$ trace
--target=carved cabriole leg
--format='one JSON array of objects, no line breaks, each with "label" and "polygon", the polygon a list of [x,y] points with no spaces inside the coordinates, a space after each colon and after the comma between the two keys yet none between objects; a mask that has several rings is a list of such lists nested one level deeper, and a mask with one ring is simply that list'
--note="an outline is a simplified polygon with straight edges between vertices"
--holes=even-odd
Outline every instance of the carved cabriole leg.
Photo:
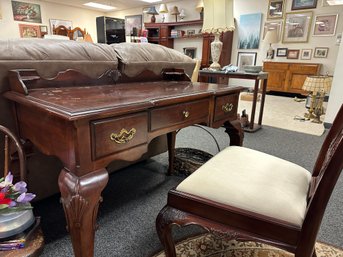
[{"label": "carved cabriole leg", "polygon": [[236,120],[231,122],[226,122],[224,123],[224,127],[226,128],[225,132],[229,135],[230,139],[230,145],[242,146],[243,144],[244,132],[239,121],[240,120]]},{"label": "carved cabriole leg", "polygon": [[183,212],[167,206],[165,206],[160,212],[157,217],[156,220],[156,228],[160,241],[162,244],[164,248],[166,257],[176,257],[175,244],[172,237],[172,227],[174,224],[178,224],[178,226],[181,219],[182,221],[185,216]]},{"label": "carved cabriole leg", "polygon": [[62,168],[59,178],[59,186],[61,194],[61,198],[67,222],[67,228],[71,236],[73,247],[75,257],[92,257],[94,254],[94,240],[96,225],[96,221],[99,204],[101,200],[101,193],[108,181],[108,174],[105,168],[90,173],[82,177],[78,177]]},{"label": "carved cabriole leg", "polygon": [[167,174],[171,176],[174,170],[174,166],[175,150],[176,132],[177,131],[172,131],[174,132],[167,133],[168,152],[169,161],[168,172]]}]

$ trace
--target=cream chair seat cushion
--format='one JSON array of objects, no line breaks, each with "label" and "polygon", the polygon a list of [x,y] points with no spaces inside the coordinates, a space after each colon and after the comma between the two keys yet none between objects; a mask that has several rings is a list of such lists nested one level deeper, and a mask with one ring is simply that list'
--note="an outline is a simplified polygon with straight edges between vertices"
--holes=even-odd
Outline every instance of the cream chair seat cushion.
[{"label": "cream chair seat cushion", "polygon": [[307,203],[307,194],[311,178],[310,172],[298,165],[271,155],[247,148],[235,146],[230,146],[216,155],[196,171],[179,184],[176,190],[205,198],[219,203],[228,205],[285,221],[300,227],[302,225],[305,215]]}]

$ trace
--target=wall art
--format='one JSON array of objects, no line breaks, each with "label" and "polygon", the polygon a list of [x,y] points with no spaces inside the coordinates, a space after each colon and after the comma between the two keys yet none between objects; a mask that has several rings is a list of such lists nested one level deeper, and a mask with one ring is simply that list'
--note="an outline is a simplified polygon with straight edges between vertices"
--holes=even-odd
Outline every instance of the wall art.
[{"label": "wall art", "polygon": [[257,54],[256,52],[238,52],[237,59],[237,64],[238,70],[243,71],[245,66],[250,65],[248,66],[254,65],[256,64],[256,60]]},{"label": "wall art", "polygon": [[258,13],[254,14],[250,14],[240,15],[240,20],[238,29],[239,39],[238,48],[241,49],[257,49],[259,48],[260,36],[261,25],[262,15],[261,13]]},{"label": "wall art", "polygon": [[308,9],[316,8],[317,4],[317,0],[292,0],[292,5],[291,10],[295,10]]},{"label": "wall art", "polygon": [[306,60],[310,60],[312,55],[312,49],[302,49],[301,52],[301,59]]},{"label": "wall art", "polygon": [[283,19],[285,7],[285,0],[269,0],[268,10],[267,15],[267,19]]},{"label": "wall art", "polygon": [[137,36],[139,35],[141,30],[142,30],[142,15],[133,15],[131,16],[125,16],[125,35],[128,36]]},{"label": "wall art", "polygon": [[29,22],[34,23],[40,23],[42,22],[40,5],[31,3],[22,2],[16,1],[12,1],[12,8],[13,16],[15,21]]},{"label": "wall art", "polygon": [[297,59],[299,58],[299,54],[300,50],[296,49],[288,49],[287,54],[287,59]]},{"label": "wall art", "polygon": [[313,15],[312,11],[308,11],[306,12],[298,12],[286,13],[285,21],[284,25],[283,34],[283,38],[282,42],[285,43],[300,43],[307,42],[308,40],[309,34],[309,30],[311,26],[312,19],[312,15]]},{"label": "wall art", "polygon": [[40,30],[40,26],[39,25],[23,24],[17,24],[19,25],[20,37],[25,38],[40,38],[41,36]]},{"label": "wall art", "polygon": [[314,57],[317,58],[327,58],[328,54],[328,52],[329,48],[327,47],[316,47],[314,51]]},{"label": "wall art", "polygon": [[315,18],[313,34],[313,36],[333,36],[335,35],[338,17],[338,14],[332,14],[330,15],[317,15]]}]

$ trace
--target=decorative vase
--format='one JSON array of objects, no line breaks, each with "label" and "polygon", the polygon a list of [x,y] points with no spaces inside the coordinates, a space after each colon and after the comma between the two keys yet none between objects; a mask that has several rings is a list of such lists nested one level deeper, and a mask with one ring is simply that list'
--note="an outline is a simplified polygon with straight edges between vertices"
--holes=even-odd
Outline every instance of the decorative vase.
[{"label": "decorative vase", "polygon": [[22,232],[28,228],[35,222],[35,218],[32,210],[22,210],[24,211],[19,211],[7,213],[0,214],[0,239],[7,238],[13,236]]}]

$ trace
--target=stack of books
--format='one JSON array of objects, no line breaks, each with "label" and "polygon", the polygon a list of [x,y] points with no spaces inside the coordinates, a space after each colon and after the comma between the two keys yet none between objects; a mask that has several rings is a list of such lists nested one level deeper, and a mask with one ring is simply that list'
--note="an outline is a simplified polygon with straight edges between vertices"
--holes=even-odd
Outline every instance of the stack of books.
[{"label": "stack of books", "polygon": [[0,251],[6,251],[20,249],[24,248],[30,241],[32,237],[37,230],[39,226],[40,222],[40,217],[36,217],[36,219],[34,223],[29,228],[18,234],[10,237],[1,239],[0,242]]}]

